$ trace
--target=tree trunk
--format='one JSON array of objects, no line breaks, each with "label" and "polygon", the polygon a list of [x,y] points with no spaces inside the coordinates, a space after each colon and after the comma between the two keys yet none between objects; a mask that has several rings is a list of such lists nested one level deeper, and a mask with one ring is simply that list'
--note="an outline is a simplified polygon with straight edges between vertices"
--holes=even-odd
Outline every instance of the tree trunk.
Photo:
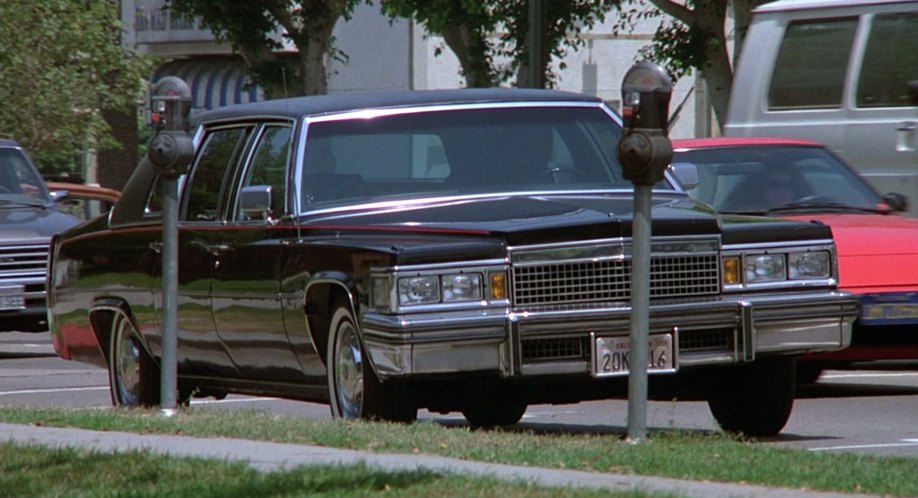
[{"label": "tree trunk", "polygon": [[443,34],[444,40],[459,60],[462,72],[468,87],[487,87],[494,86],[495,79],[488,55],[488,47],[487,40],[478,31],[470,31],[465,25],[452,25],[445,28]]}]

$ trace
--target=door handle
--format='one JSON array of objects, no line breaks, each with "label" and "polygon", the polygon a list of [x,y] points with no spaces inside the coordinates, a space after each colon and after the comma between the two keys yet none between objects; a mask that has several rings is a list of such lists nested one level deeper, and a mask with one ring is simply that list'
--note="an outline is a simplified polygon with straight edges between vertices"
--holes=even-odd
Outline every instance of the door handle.
[{"label": "door handle", "polygon": [[229,252],[234,250],[233,247],[227,244],[217,244],[205,246],[205,250],[214,256],[218,256],[224,253]]}]

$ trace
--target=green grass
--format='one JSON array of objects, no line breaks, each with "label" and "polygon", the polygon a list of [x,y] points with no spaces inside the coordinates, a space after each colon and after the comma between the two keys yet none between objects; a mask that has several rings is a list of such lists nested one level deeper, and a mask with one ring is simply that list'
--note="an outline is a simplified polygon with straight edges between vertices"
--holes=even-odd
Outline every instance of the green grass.
[{"label": "green grass", "polygon": [[523,483],[513,484],[485,478],[474,478],[423,471],[401,472],[380,472],[361,465],[349,467],[312,467],[261,474],[242,463],[228,463],[215,460],[169,458],[137,451],[115,455],[72,449],[56,449],[0,443],[0,488],[4,496],[21,498],[38,497],[161,497],[165,496],[257,498],[272,497],[353,497],[377,496],[420,497],[469,497],[540,498],[565,497],[576,498],[661,496],[635,493],[618,494],[588,490],[539,488]]},{"label": "green grass", "polygon": [[673,430],[651,433],[646,444],[629,444],[619,436],[587,433],[538,433],[514,430],[476,431],[464,426],[450,428],[430,421],[408,425],[346,421],[320,421],[280,416],[256,411],[183,410],[173,417],[164,417],[154,410],[95,409],[91,410],[0,408],[0,421],[55,426],[68,426],[99,430],[178,434],[203,437],[231,437],[384,452],[440,455],[478,461],[611,473],[653,475],[687,479],[746,483],[773,486],[895,496],[918,496],[918,479],[914,459],[819,453],[770,447],[719,433],[703,433]]}]

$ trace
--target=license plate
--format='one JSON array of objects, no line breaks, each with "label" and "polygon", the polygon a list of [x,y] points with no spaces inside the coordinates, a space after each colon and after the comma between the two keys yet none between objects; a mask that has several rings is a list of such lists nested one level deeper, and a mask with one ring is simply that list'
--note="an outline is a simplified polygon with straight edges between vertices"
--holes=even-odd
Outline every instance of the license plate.
[{"label": "license plate", "polygon": [[11,286],[9,287],[0,287],[0,310],[16,310],[25,308],[24,290],[23,286]]},{"label": "license plate", "polygon": [[[630,340],[629,336],[617,337],[602,337],[593,335],[593,376],[617,376],[628,375],[630,371]],[[673,346],[673,334],[654,334],[649,336],[648,367],[648,374],[667,373],[674,373],[677,369]]]}]

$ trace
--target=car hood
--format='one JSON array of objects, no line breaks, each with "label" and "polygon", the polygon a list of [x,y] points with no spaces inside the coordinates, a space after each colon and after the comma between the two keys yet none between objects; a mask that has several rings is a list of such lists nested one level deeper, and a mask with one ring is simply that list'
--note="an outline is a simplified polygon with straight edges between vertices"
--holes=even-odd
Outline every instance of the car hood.
[{"label": "car hood", "polygon": [[78,224],[79,220],[72,216],[61,212],[53,208],[9,206],[0,206],[0,243],[6,244],[13,243],[32,242],[46,240],[55,234],[63,231]]},{"label": "car hood", "polygon": [[[346,228],[386,228],[417,232],[468,233],[501,235],[510,243],[519,244],[546,242],[545,237],[555,241],[618,237],[630,235],[633,216],[633,200],[630,195],[515,195],[472,198],[445,199],[408,205],[361,208],[311,217],[303,222],[316,228],[334,226]],[[719,230],[717,217],[702,205],[680,196],[662,196],[654,199],[652,212],[654,235],[666,235],[670,233],[717,234]]]},{"label": "car hood", "polygon": [[810,214],[795,216],[785,216],[784,218],[798,220],[818,220],[830,226],[836,243],[840,273],[840,287],[863,292],[877,292],[893,290],[918,290],[918,267],[915,263],[918,256],[918,220],[897,215],[867,214]]}]

